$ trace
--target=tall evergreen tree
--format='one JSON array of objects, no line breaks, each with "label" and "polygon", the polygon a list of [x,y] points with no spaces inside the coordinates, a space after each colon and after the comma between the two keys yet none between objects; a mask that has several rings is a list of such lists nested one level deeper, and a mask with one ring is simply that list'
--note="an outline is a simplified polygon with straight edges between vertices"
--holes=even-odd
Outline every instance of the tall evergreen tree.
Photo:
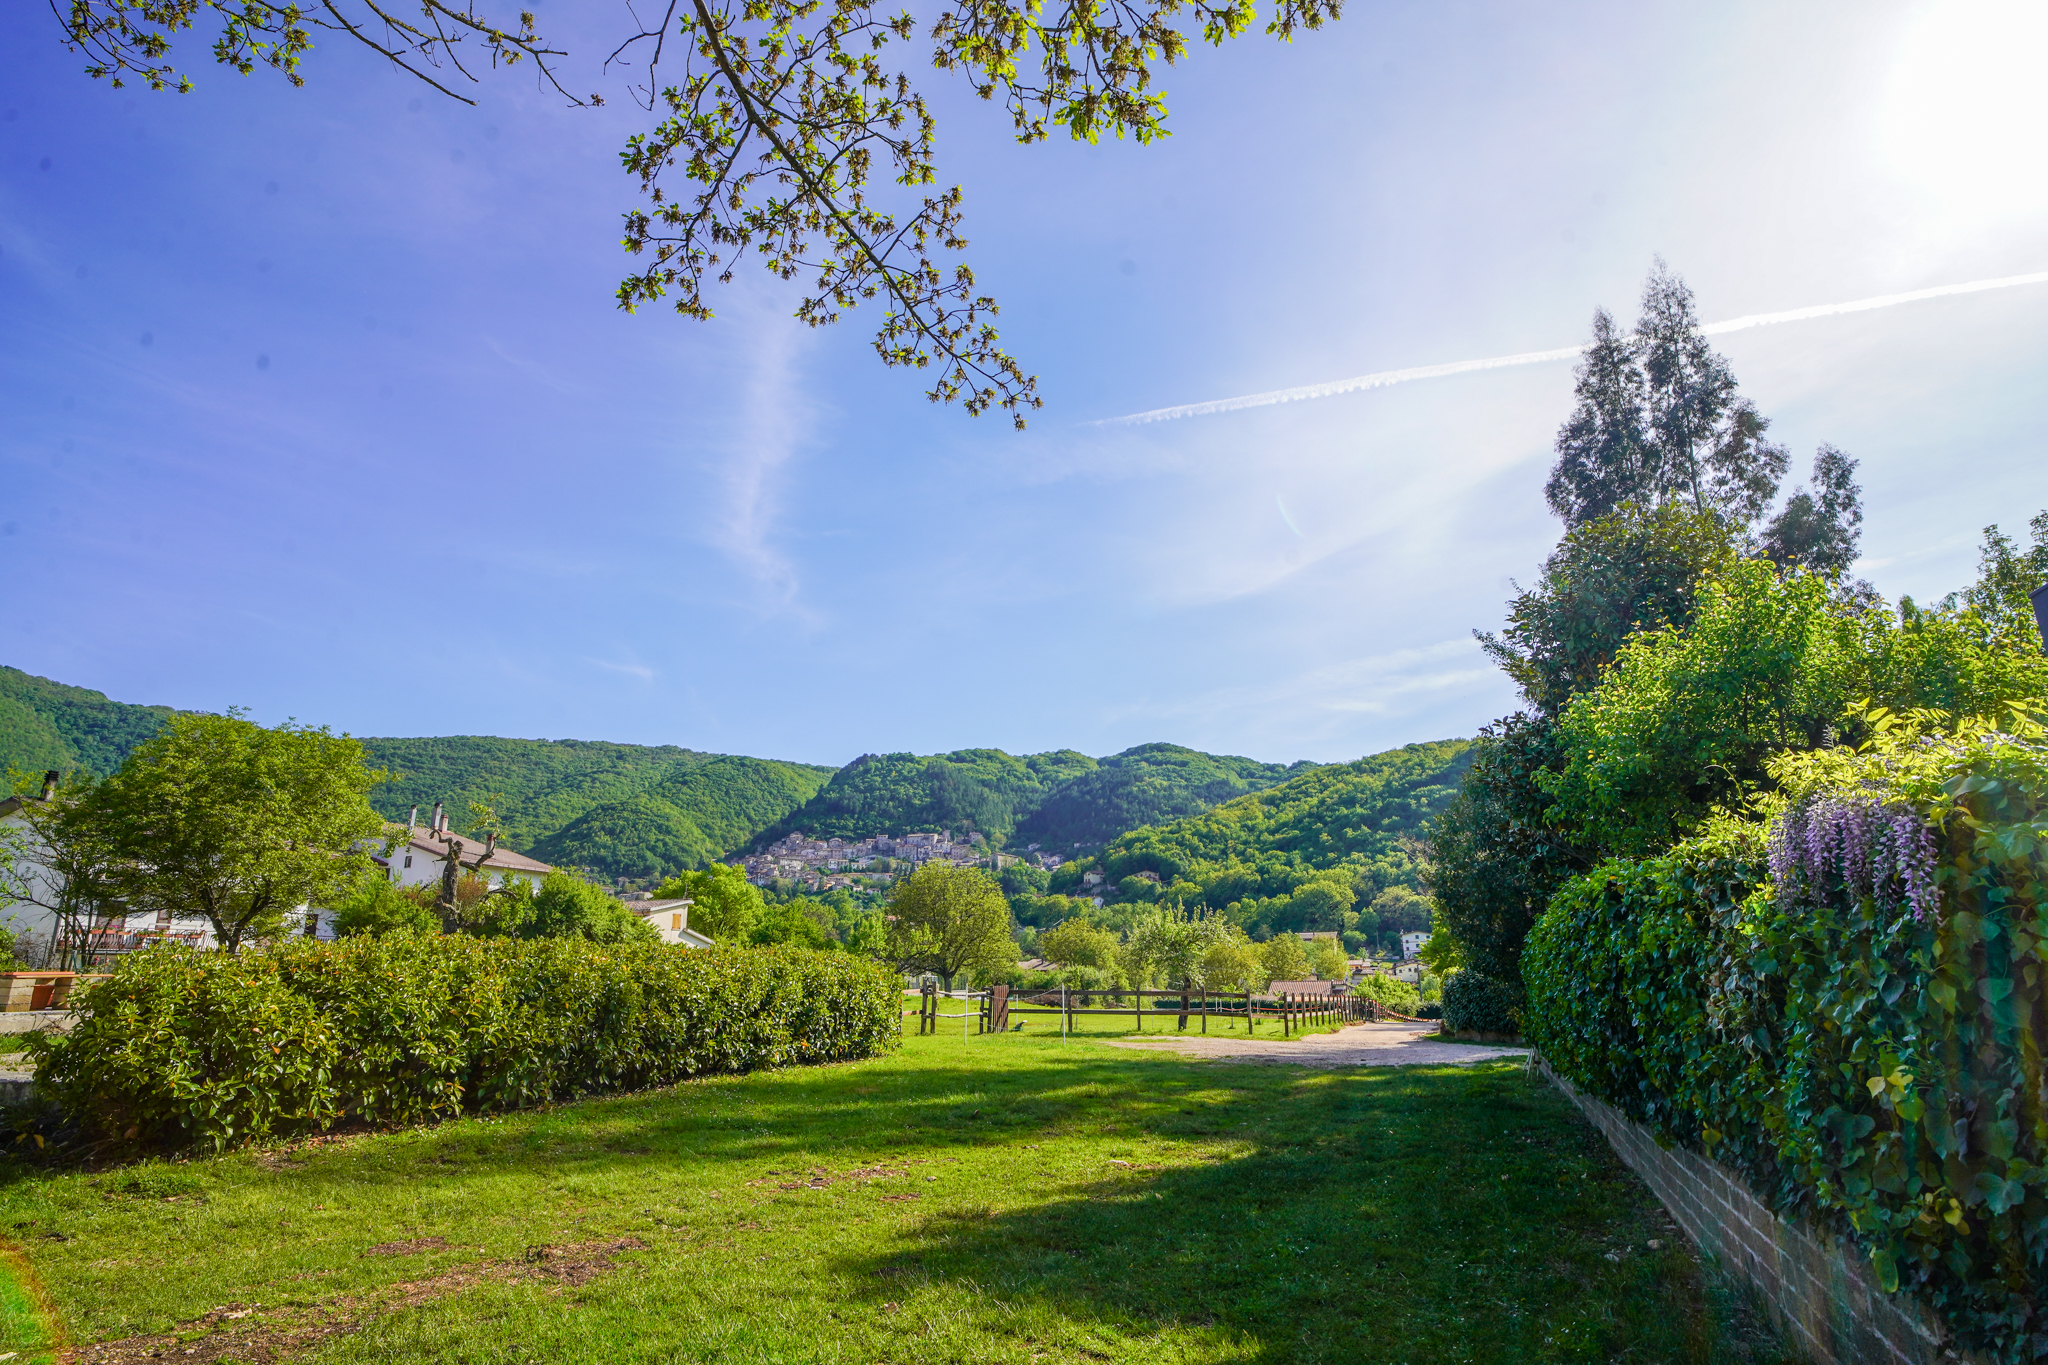
[{"label": "tall evergreen tree", "polygon": [[1551,509],[1571,528],[1609,515],[1628,503],[1653,501],[1656,475],[1649,462],[1653,452],[1643,432],[1644,380],[1632,339],[1617,328],[1611,315],[1602,307],[1593,316],[1593,340],[1576,372],[1576,406],[1556,439],[1557,461],[1545,491]]},{"label": "tall evergreen tree", "polygon": [[1657,447],[1658,491],[1662,499],[1689,496],[1697,513],[1709,510],[1707,492],[1715,472],[1711,456],[1722,447],[1722,426],[1738,402],[1736,381],[1726,360],[1712,349],[1701,330],[1690,288],[1657,257],[1645,287],[1634,341],[1645,379],[1646,425]]},{"label": "tall evergreen tree", "polygon": [[1810,487],[1801,486],[1766,527],[1759,544],[1763,555],[1783,567],[1798,565],[1831,578],[1843,574],[1856,558],[1862,518],[1859,489],[1853,478],[1857,462],[1831,445],[1823,444],[1817,452]]}]

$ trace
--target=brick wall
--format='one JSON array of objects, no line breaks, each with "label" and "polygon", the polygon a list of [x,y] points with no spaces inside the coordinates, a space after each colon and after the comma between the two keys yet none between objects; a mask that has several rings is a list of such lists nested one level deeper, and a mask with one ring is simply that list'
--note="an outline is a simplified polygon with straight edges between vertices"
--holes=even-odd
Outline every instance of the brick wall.
[{"label": "brick wall", "polygon": [[1596,1099],[1579,1093],[1538,1059],[1540,1068],[1606,1137],[1623,1162],[1640,1175],[1695,1244],[1718,1260],[1722,1268],[1754,1285],[1787,1341],[1802,1348],[1817,1365],[1923,1365],[1976,1359],[1945,1341],[1946,1334],[1932,1314],[1908,1297],[1884,1294],[1876,1285],[1868,1263],[1855,1245],[1779,1217],[1726,1169],[1694,1152],[1659,1147],[1648,1130]]}]

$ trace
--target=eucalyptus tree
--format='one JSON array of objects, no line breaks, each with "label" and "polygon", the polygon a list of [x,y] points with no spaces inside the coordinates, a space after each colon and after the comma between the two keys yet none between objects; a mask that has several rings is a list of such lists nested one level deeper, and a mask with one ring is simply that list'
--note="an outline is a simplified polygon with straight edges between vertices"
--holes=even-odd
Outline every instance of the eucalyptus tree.
[{"label": "eucalyptus tree", "polygon": [[[1186,53],[1193,33],[1212,46],[1246,33],[1255,19],[1252,0],[1071,0],[1049,7],[1020,0],[941,0],[924,21],[859,0],[670,0],[623,24],[602,69],[638,67],[624,84],[652,121],[628,139],[621,161],[645,200],[625,215],[624,246],[637,260],[615,291],[621,309],[667,300],[684,317],[710,319],[706,281],[726,282],[748,254],[781,279],[807,278],[796,318],[813,327],[835,323],[845,309],[879,298],[885,311],[872,343],[884,364],[930,372],[932,401],[960,402],[972,415],[1000,406],[1021,429],[1026,411],[1041,406],[1036,381],[1003,348],[994,322],[999,308],[967,264],[963,188],[939,181],[935,118],[914,68],[926,64],[1004,108],[1019,143],[1043,142],[1058,127],[1077,140],[1130,136],[1143,145],[1166,135],[1167,108],[1153,78]],[[359,42],[445,95],[468,103],[484,70],[526,70],[567,106],[601,106],[604,96],[571,91],[562,50],[537,31],[535,14],[426,0],[391,7],[378,0],[321,0],[309,6],[254,0],[72,0],[58,12],[67,45],[85,55],[91,77],[188,92],[193,82],[170,62],[173,44],[195,27],[211,31],[213,60],[245,74],[267,66],[297,87],[317,36]],[[1264,31],[1284,41],[1339,17],[1343,0],[1280,0]]]}]

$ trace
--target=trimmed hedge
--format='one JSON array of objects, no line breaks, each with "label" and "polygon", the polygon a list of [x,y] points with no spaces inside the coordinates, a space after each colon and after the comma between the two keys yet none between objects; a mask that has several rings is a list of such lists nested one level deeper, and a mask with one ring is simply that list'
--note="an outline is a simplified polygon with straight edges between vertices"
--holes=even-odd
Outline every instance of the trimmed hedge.
[{"label": "trimmed hedge", "polygon": [[1470,1031],[1515,1035],[1522,1032],[1522,1014],[1525,995],[1520,983],[1487,976],[1469,968],[1452,973],[1443,986],[1442,1017],[1445,1030],[1453,1033]]},{"label": "trimmed hedge", "polygon": [[430,1122],[462,1113],[518,1109],[584,1094],[648,1089],[703,1074],[862,1058],[895,1046],[900,1035],[899,985],[891,973],[851,955],[777,948],[688,951],[657,944],[601,945],[580,940],[525,941],[398,934],[323,944],[300,939],[232,956],[164,946],[127,955],[109,979],[76,996],[80,1017],[71,1033],[38,1039],[38,1087],[87,1130],[103,1138],[150,1145],[223,1147],[353,1120],[386,1126]]},{"label": "trimmed hedge", "polygon": [[1886,1290],[1908,1289],[1939,1311],[1965,1345],[2010,1362],[2048,1356],[2048,856],[2048,744],[2038,727],[2015,721],[2010,734],[1963,726],[1956,735],[1925,735],[1910,727],[1859,755],[1840,750],[1773,765],[1790,798],[1769,832],[1725,819],[1662,858],[1611,862],[1564,887],[1539,922],[1525,949],[1526,1033],[1559,1073],[1662,1134],[1731,1166],[1783,1214],[1811,1219],[1856,1241]]}]

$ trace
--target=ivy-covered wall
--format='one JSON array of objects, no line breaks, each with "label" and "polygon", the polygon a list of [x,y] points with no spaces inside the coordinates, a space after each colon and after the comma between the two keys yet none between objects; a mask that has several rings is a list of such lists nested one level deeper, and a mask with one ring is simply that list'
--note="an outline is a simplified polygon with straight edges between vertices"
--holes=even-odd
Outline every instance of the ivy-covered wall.
[{"label": "ivy-covered wall", "polygon": [[2026,715],[1943,728],[1943,717],[1869,712],[1869,745],[1786,756],[1772,767],[1783,794],[1758,822],[1723,816],[1663,857],[1610,861],[1564,887],[1539,922],[1525,951],[1526,1032],[1561,1076],[1661,1135],[1734,1169],[1775,1210],[1853,1239],[1885,1292],[1909,1292],[1936,1310],[1964,1342],[2004,1361],[2048,1355],[2048,979],[2048,735]]}]

